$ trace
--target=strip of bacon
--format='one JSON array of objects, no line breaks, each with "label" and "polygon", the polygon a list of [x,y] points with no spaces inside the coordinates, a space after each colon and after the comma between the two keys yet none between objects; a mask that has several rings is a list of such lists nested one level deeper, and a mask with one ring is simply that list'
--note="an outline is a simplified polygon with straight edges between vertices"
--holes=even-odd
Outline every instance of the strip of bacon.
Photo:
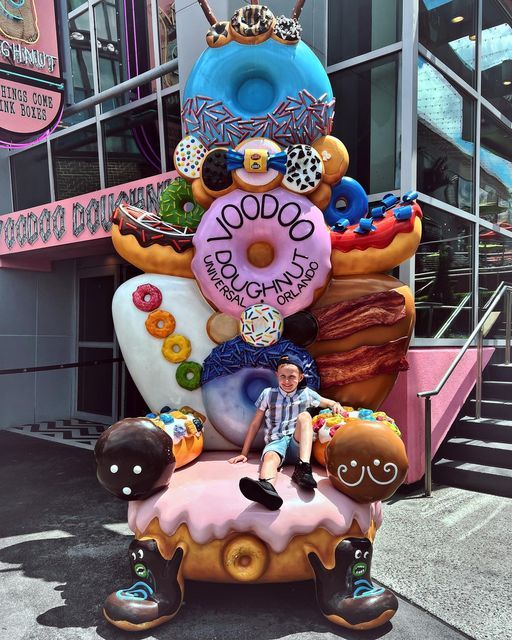
[{"label": "strip of bacon", "polygon": [[406,316],[405,299],[403,295],[393,290],[361,297],[356,299],[332,304],[328,306],[311,310],[319,325],[317,340],[339,339],[370,327],[380,325],[389,326],[395,324]]},{"label": "strip of bacon", "polygon": [[408,369],[408,364],[405,357],[408,336],[383,345],[373,346],[362,346],[344,353],[324,355],[316,358],[321,380],[321,388],[327,388],[335,386],[340,386],[369,379],[380,374],[394,374]]}]

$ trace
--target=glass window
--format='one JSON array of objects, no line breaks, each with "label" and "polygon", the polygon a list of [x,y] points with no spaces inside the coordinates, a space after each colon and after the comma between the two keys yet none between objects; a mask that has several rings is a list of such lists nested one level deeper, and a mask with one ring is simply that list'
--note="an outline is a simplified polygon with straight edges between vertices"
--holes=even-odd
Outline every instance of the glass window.
[{"label": "glass window", "polygon": [[[89,17],[88,11],[86,11],[69,21],[71,57],[74,102],[77,103],[94,94],[94,84]],[[70,125],[86,119],[94,115],[94,110],[90,108],[72,116],[71,118],[67,119],[67,124]]]},{"label": "glass window", "polygon": [[179,93],[175,92],[163,98],[165,126],[166,146],[167,167],[169,171],[173,169],[173,156],[174,150],[182,137],[180,111],[180,104]]},{"label": "glass window", "polygon": [[418,73],[418,133],[417,137],[418,157],[418,189],[423,192],[458,208],[468,211],[472,209],[474,148],[474,135],[475,105],[473,100],[454,85],[441,73],[420,57]]},{"label": "glass window", "polygon": [[[125,31],[120,24],[121,16],[118,6],[118,0],[103,0],[94,6],[94,19],[96,34],[96,41],[98,61],[99,92],[105,91],[127,79],[126,70],[131,70],[131,62],[126,61],[126,48],[120,34]],[[123,96],[118,96],[102,104],[103,112],[121,105],[125,100]]]},{"label": "glass window", "polygon": [[420,0],[419,29],[419,39],[421,43],[458,75],[471,85],[475,85],[476,23],[476,0]]},{"label": "glass window", "polygon": [[68,11],[73,11],[73,10],[78,8],[82,5],[87,5],[87,0],[67,0]]},{"label": "glass window", "polygon": [[328,66],[394,43],[401,39],[401,0],[395,0],[343,0],[329,1],[328,26]]},{"label": "glass window", "polygon": [[25,151],[12,155],[10,159],[14,206],[14,211],[21,210],[50,202],[51,198],[49,178],[49,171],[47,145],[43,144],[29,148]]},{"label": "glass window", "polygon": [[[160,62],[164,63],[178,58],[177,41],[175,4],[174,0],[158,0],[159,47],[160,49]],[[176,84],[179,82],[179,77],[178,68],[176,70],[162,77],[162,87],[167,88]]]},{"label": "glass window", "polygon": [[416,337],[456,338],[468,336],[472,328],[472,311],[473,307],[472,284],[472,269],[473,223],[423,203],[422,208],[424,214],[422,239],[415,258],[415,289],[417,317],[416,322]]},{"label": "glass window", "polygon": [[97,142],[96,126],[92,125],[56,138],[51,142],[56,198],[58,200],[100,189],[99,164]]},{"label": "glass window", "polygon": [[156,102],[106,120],[103,124],[103,132],[105,143],[106,171],[106,187],[137,180],[157,174],[161,172],[161,167],[157,111]]},{"label": "glass window", "polygon": [[483,4],[482,52],[481,56],[482,78],[482,96],[488,100],[510,120],[512,120],[512,28],[510,14],[507,14],[501,4],[495,0],[486,0]]},{"label": "glass window", "polygon": [[[479,247],[479,306],[481,310],[502,281],[512,282],[512,238],[507,237],[495,231],[480,226]],[[504,314],[502,314],[489,333],[487,338],[503,338],[504,324]],[[501,305],[496,310],[504,309]]]},{"label": "glass window", "polygon": [[337,100],[333,134],[343,141],[349,152],[350,160],[348,175],[359,181],[368,193],[378,193],[391,190],[399,187],[398,157],[400,143],[397,125],[397,102],[399,75],[399,59],[397,54],[331,74],[330,79]]},{"label": "glass window", "polygon": [[480,176],[480,216],[488,220],[507,227],[512,225],[512,130],[490,114],[491,113],[482,107],[481,128]]}]

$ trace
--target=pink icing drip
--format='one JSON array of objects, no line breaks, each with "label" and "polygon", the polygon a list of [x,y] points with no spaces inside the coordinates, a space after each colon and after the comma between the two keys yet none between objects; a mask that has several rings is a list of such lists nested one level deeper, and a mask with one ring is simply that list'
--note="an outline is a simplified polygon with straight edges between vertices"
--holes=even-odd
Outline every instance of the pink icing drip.
[{"label": "pink icing drip", "polygon": [[242,476],[257,477],[258,463],[256,457],[247,464],[230,465],[227,461],[229,452],[208,452],[194,463],[174,473],[168,489],[144,501],[131,501],[128,511],[128,521],[131,529],[143,532],[154,517],[158,518],[161,530],[171,536],[183,522],[187,525],[192,539],[199,544],[205,544],[214,539],[223,539],[231,532],[251,532],[263,540],[277,553],[285,550],[291,538],[297,535],[306,534],[320,527],[324,528],[336,537],[346,533],[355,519],[363,532],[368,532],[372,518],[378,528],[382,521],[381,503],[359,504],[337,491],[326,477],[325,471],[317,467],[314,474],[319,486],[313,495],[298,489],[290,480],[293,467],[286,467],[278,479],[276,487],[285,502],[278,512],[272,512],[259,505],[247,501],[238,490],[238,482]]}]

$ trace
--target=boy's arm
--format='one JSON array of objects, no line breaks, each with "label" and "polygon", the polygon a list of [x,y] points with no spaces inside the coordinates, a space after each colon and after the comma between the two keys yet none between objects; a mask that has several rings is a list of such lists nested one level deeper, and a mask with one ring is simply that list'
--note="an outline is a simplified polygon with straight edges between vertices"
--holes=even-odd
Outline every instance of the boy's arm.
[{"label": "boy's arm", "polygon": [[334,414],[340,414],[343,410],[342,406],[339,402],[326,398],[320,396],[320,402],[319,406],[323,408],[330,408]]},{"label": "boy's arm", "polygon": [[247,460],[252,443],[258,432],[262,422],[265,412],[261,409],[257,409],[255,414],[249,426],[241,452],[242,453],[229,459],[228,462],[234,464],[240,462],[246,462]]}]

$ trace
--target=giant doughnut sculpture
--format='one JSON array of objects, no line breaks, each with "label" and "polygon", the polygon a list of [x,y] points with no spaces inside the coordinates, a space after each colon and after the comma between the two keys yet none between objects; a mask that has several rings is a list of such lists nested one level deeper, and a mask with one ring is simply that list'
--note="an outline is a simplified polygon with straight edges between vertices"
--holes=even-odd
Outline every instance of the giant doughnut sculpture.
[{"label": "giant doughnut sculpture", "polygon": [[[96,449],[99,481],[113,494],[129,502],[128,520],[135,537],[128,550],[133,582],[117,588],[105,601],[104,616],[116,627],[140,632],[170,620],[180,610],[186,579],[240,583],[315,580],[319,609],[330,621],[351,629],[370,630],[388,621],[397,610],[398,600],[387,588],[374,586],[371,579],[372,544],[382,519],[380,500],[390,497],[406,476],[407,457],[397,424],[378,408],[404,368],[415,315],[411,290],[385,273],[413,255],[420,240],[422,212],[411,192],[401,198],[390,194],[370,210],[364,188],[346,175],[349,151],[331,133],[335,105],[328,77],[316,56],[301,40],[300,14],[305,0],[298,0],[291,17],[275,17],[270,9],[254,1],[238,10],[230,20],[217,21],[206,0],[198,0],[210,24],[206,49],[193,68],[185,88],[182,114],[183,138],[173,155],[179,178],[162,199],[160,216],[123,204],[114,216],[113,239],[117,251],[145,273],[121,285],[113,300],[114,325],[126,364],[149,408],[148,416],[121,420],[103,434]],[[312,499],[290,483],[286,466],[278,485],[284,504],[273,513],[256,504],[249,508],[237,485],[249,466],[227,463],[228,450],[239,450],[254,412],[254,402],[264,387],[275,385],[275,365],[283,353],[301,360],[309,387],[343,404],[341,416],[324,411],[314,418],[317,491]],[[257,462],[249,461],[250,474],[257,474]]]}]

